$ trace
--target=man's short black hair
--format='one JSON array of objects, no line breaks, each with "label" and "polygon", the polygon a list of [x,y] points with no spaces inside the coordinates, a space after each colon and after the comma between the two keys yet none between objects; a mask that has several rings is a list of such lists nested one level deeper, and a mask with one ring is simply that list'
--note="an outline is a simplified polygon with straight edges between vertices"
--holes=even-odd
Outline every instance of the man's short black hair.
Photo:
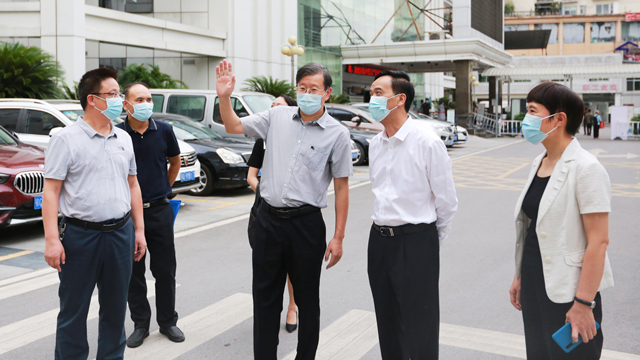
[{"label": "man's short black hair", "polygon": [[566,86],[549,81],[545,81],[533,88],[527,96],[527,102],[535,102],[546,107],[551,115],[560,112],[564,112],[567,117],[566,132],[571,135],[575,135],[583,120],[584,108],[584,104],[581,98],[574,92]]},{"label": "man's short black hair", "polygon": [[101,87],[103,81],[107,79],[112,78],[117,80],[117,73],[115,70],[107,68],[99,68],[86,72],[82,77],[78,85],[78,96],[81,105],[84,110],[86,110],[87,104],[87,95],[94,94],[100,92]]},{"label": "man's short black hair", "polygon": [[149,87],[146,83],[142,82],[135,82],[128,84],[124,87],[123,92],[125,99],[128,97],[130,89],[134,86],[137,85],[141,85],[149,89]]},{"label": "man's short black hair", "polygon": [[282,94],[277,97],[281,97],[284,99],[288,106],[297,106],[297,101],[288,95],[284,94]]},{"label": "man's short black hair", "polygon": [[325,90],[329,89],[332,85],[332,78],[329,71],[326,66],[316,63],[308,63],[303,66],[297,71],[296,78],[296,85],[301,81],[303,77],[311,75],[322,74],[324,79],[323,84]]},{"label": "man's short black hair", "polygon": [[408,74],[402,71],[396,70],[384,70],[375,76],[375,80],[379,79],[379,78],[384,76],[388,76],[392,77],[392,88],[394,95],[402,93],[406,96],[404,107],[407,112],[410,110],[415,94],[415,90],[413,85]]}]

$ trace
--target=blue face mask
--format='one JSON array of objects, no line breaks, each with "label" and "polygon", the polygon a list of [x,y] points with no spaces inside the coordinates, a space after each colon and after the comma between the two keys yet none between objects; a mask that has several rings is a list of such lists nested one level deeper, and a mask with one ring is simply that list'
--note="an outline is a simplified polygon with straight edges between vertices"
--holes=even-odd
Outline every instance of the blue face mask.
[{"label": "blue face mask", "polygon": [[542,120],[552,117],[557,114],[553,114],[543,118],[533,115],[527,113],[524,118],[522,124],[522,132],[526,140],[534,145],[538,144],[546,138],[553,131],[558,128],[557,126],[553,129],[547,133],[540,131]]},{"label": "blue face mask", "polygon": [[117,97],[104,99],[98,96],[94,95],[95,97],[106,101],[107,105],[107,109],[101,110],[94,106],[98,110],[110,120],[114,120],[119,117],[122,112],[123,108],[122,97]]},{"label": "blue face mask", "polygon": [[297,100],[298,106],[302,112],[309,115],[314,114],[319,111],[322,105],[322,98],[326,92],[321,95],[318,95],[302,93],[303,94],[297,94]]},{"label": "blue face mask", "polygon": [[132,117],[139,121],[143,122],[149,119],[153,112],[153,103],[144,102],[144,103],[131,104],[128,100],[127,102],[133,106],[134,112],[127,111]]},{"label": "blue face mask", "polygon": [[373,119],[379,122],[386,118],[391,111],[395,110],[399,106],[397,106],[392,109],[387,109],[387,100],[396,97],[400,94],[393,96],[388,98],[383,96],[371,96],[369,104],[369,111],[372,115]]}]

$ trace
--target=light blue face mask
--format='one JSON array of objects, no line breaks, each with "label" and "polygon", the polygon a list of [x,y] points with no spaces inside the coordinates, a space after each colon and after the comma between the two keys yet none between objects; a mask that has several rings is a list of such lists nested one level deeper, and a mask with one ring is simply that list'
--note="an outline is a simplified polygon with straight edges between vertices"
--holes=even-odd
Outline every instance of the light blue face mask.
[{"label": "light blue face mask", "polygon": [[98,110],[110,120],[114,120],[119,117],[122,112],[123,108],[122,98],[120,97],[109,98],[105,99],[95,95],[92,96],[96,96],[95,97],[106,101],[107,105],[107,109],[101,110],[94,106]]},{"label": "light blue face mask", "polygon": [[522,132],[526,140],[534,145],[538,144],[546,138],[553,131],[558,128],[557,126],[549,132],[545,133],[540,130],[542,124],[542,120],[552,117],[557,114],[553,114],[543,118],[533,115],[527,113],[524,118],[522,124]]},{"label": "light blue face mask", "polygon": [[304,113],[309,115],[314,114],[319,111],[322,105],[322,97],[326,94],[326,90],[324,94],[319,95],[303,93],[301,94],[297,94],[297,101],[300,111]]},{"label": "light blue face mask", "polygon": [[132,104],[128,101],[127,102],[133,106],[134,111],[132,114],[128,109],[127,111],[132,117],[139,121],[143,122],[149,119],[153,112],[153,103],[146,102],[142,103]]},{"label": "light blue face mask", "polygon": [[377,96],[371,96],[369,104],[369,111],[372,115],[373,119],[379,122],[386,118],[391,111],[392,111],[399,107],[397,106],[392,109],[387,109],[387,100],[398,96],[401,94],[398,94],[391,97]]}]

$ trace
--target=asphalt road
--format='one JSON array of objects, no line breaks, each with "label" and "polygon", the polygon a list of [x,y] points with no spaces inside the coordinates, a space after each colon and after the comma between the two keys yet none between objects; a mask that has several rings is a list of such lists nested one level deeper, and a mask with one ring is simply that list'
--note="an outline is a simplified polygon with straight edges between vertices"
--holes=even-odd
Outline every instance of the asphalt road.
[{"label": "asphalt road", "polygon": [[[517,139],[484,139],[472,137],[468,145],[450,150],[460,206],[450,234],[441,251],[441,359],[524,359],[523,327],[520,313],[509,304],[508,291],[514,272],[514,205],[525,181],[531,161],[544,149]],[[247,214],[253,194],[247,189],[201,198],[180,196],[184,201],[176,226],[178,269],[177,310],[180,316],[179,325],[185,332],[188,341],[175,345],[156,333],[150,336],[140,348],[126,352],[125,359],[252,359],[251,254],[246,234]],[[610,245],[609,250],[616,286],[602,292],[605,359],[640,359],[640,293],[639,265],[636,258],[640,251],[640,231],[636,223],[640,200],[640,142],[606,141],[606,131],[598,141],[579,136],[582,146],[597,155],[610,173],[613,191],[613,211],[610,218]],[[366,253],[373,199],[366,166],[355,168],[356,174],[351,180],[350,210],[342,260],[335,268],[323,271],[321,288],[322,330],[318,359],[380,359],[372,303],[366,271]],[[49,359],[53,357],[55,322],[58,307],[56,275],[45,267],[41,252],[44,248],[41,226],[32,225],[0,230],[0,359]],[[279,358],[291,359],[296,345],[296,333],[288,334],[282,329],[280,337]],[[91,358],[95,357],[97,338],[97,306],[93,306],[88,324]],[[332,236],[334,223],[333,199],[330,195],[328,208],[324,210],[328,239]],[[127,320],[127,333],[132,332],[132,322]],[[152,333],[158,325],[152,324]]]}]

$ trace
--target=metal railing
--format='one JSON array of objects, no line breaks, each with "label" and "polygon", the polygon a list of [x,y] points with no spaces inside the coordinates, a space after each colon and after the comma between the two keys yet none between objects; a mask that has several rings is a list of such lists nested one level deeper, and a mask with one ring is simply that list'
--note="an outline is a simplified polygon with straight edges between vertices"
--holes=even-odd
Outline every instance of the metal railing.
[{"label": "metal railing", "polygon": [[484,115],[475,114],[470,120],[469,126],[477,130],[497,136],[499,131],[498,126],[498,120],[495,116],[490,114]]},{"label": "metal railing", "polygon": [[500,120],[499,133],[497,136],[508,135],[512,136],[516,136],[521,134],[521,129],[522,121],[518,120]]},{"label": "metal railing", "polygon": [[629,139],[640,140],[640,121],[631,121],[630,123],[628,132],[627,137]]}]

